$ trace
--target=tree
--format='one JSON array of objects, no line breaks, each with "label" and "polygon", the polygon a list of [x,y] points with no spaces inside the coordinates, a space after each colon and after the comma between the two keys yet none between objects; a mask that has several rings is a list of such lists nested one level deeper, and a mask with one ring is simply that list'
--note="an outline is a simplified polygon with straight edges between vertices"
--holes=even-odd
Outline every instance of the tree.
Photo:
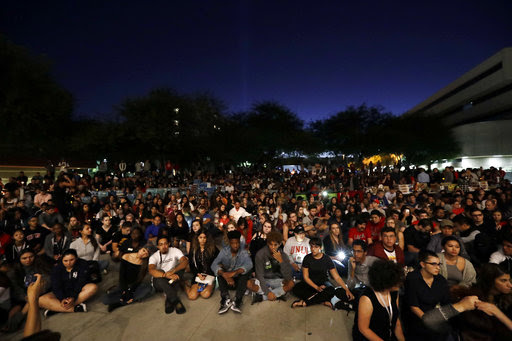
[{"label": "tree", "polygon": [[391,113],[384,112],[383,107],[369,107],[364,104],[358,107],[350,106],[336,114],[322,121],[316,121],[312,123],[311,128],[317,138],[323,141],[324,151],[332,151],[338,154],[352,154],[359,162],[363,157],[378,153],[382,142],[381,135],[381,130],[393,117]]},{"label": "tree", "polygon": [[135,98],[127,98],[117,109],[122,121],[120,128],[120,139],[132,147],[132,157],[168,159],[180,162],[190,162],[212,157],[218,144],[216,139],[222,130],[224,122],[223,112],[224,106],[219,100],[208,94],[188,95],[183,95],[172,89],[166,88],[154,89],[146,96]]},{"label": "tree", "polygon": [[27,50],[10,42],[5,36],[0,35],[0,120],[5,128],[0,141],[0,155],[9,156],[31,155],[29,156],[52,157],[61,156],[65,149],[70,127],[73,108],[73,99],[71,94],[60,86],[52,77],[50,64],[48,60],[31,55]]},{"label": "tree", "polygon": [[247,160],[255,162],[267,162],[278,156],[283,152],[300,152],[303,146],[303,141],[307,136],[303,129],[303,121],[298,116],[285,106],[274,101],[265,101],[254,104],[249,112],[231,116],[232,125],[236,126],[234,136],[236,143],[234,147],[233,153],[241,158],[239,161]]}]

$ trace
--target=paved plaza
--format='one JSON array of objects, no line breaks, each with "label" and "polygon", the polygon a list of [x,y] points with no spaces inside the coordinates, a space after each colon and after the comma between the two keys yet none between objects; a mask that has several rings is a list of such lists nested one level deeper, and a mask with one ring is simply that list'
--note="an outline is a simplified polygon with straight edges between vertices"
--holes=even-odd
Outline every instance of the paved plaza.
[{"label": "paved plaza", "polygon": [[[273,340],[277,341],[292,340],[351,340],[351,329],[353,324],[354,314],[343,311],[333,311],[324,306],[291,309],[290,305],[294,299],[290,294],[287,302],[262,302],[251,306],[251,296],[245,296],[241,315],[230,310],[222,315],[218,315],[220,295],[217,290],[210,299],[188,300],[182,291],[180,295],[187,311],[184,315],[171,314],[167,316],[164,312],[164,302],[163,295],[158,293],[143,302],[120,308],[110,313],[107,312],[107,307],[101,303],[100,298],[109,287],[116,284],[118,276],[117,265],[111,265],[111,269],[100,285],[100,294],[87,304],[88,313],[57,314],[46,319],[42,317],[42,328],[61,332],[62,340],[84,341],[101,340],[212,340],[226,341]],[[10,334],[0,334],[1,340],[21,340],[22,332]]]}]

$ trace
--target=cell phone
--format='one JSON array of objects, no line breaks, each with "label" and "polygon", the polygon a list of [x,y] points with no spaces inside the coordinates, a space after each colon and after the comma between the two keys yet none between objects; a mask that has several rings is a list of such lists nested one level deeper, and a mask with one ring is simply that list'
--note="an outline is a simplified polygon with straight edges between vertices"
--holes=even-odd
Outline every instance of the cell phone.
[{"label": "cell phone", "polygon": [[24,283],[27,288],[28,288],[30,284],[34,283],[37,279],[37,277],[33,274],[29,274],[24,277]]}]

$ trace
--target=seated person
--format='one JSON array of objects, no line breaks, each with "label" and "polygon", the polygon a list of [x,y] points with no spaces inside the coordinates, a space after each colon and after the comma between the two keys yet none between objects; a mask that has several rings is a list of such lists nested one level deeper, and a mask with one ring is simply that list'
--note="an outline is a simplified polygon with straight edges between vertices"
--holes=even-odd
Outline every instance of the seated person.
[{"label": "seated person", "polygon": [[256,232],[252,238],[249,247],[250,252],[253,263],[255,262],[255,257],[257,253],[259,250],[267,245],[267,239],[266,241],[267,236],[272,230],[272,223],[269,221],[264,221],[262,227],[261,231]]},{"label": "seated person", "polygon": [[477,295],[479,300],[475,305],[478,310],[468,311],[460,315],[460,319],[455,321],[456,325],[460,331],[464,340],[512,340],[512,285],[510,273],[500,265],[488,263],[483,265],[480,269],[477,282],[469,291],[460,291],[464,295]]},{"label": "seated person", "polygon": [[396,242],[397,240],[396,231],[394,228],[385,226],[381,230],[381,236],[380,241],[373,243],[369,249],[368,255],[374,256],[381,259],[385,260],[389,260],[399,264],[403,267],[405,265],[404,252]]},{"label": "seated person", "polygon": [[512,272],[512,233],[510,231],[504,234],[503,239],[501,243],[501,247],[495,252],[490,255],[489,263],[499,264],[506,269],[509,273]]},{"label": "seated person", "polygon": [[120,254],[136,252],[146,244],[146,242],[143,236],[143,232],[142,231],[139,227],[134,227],[130,234],[130,238],[128,239],[120,245],[119,246],[119,250]]},{"label": "seated person", "polygon": [[164,293],[166,297],[165,302],[165,313],[170,314],[176,309],[176,314],[182,314],[186,312],[185,307],[179,299],[177,291],[179,286],[179,282],[182,278],[184,271],[188,264],[188,260],[179,249],[173,247],[169,247],[170,244],[168,236],[162,236],[157,242],[158,251],[153,254],[149,260],[149,272],[152,277],[152,284],[156,291]]},{"label": "seated person", "polygon": [[294,285],[292,274],[292,268],[289,260],[286,254],[278,250],[282,242],[282,234],[278,232],[272,231],[267,235],[266,240],[267,244],[257,252],[255,259],[255,267],[256,279],[249,280],[247,287],[256,294],[253,299],[253,303],[260,302],[263,300],[275,301],[277,299],[283,299],[287,292],[291,291]]},{"label": "seated person", "polygon": [[10,234],[4,231],[2,227],[0,221],[0,259],[7,258],[5,254],[8,254],[8,246],[12,244],[12,239]]},{"label": "seated person", "polygon": [[352,246],[353,253],[353,257],[350,257],[349,262],[347,285],[352,290],[356,288],[360,288],[364,287],[369,286],[369,279],[368,275],[371,265],[379,259],[373,256],[369,256],[367,251],[368,247],[364,241],[360,240],[355,240]]},{"label": "seated person", "polygon": [[97,285],[93,283],[88,283],[88,266],[86,261],[79,259],[76,250],[72,249],[68,249],[64,253],[61,259],[53,269],[51,276],[52,291],[44,295],[39,298],[39,304],[41,308],[46,309],[44,315],[47,317],[56,312],[64,312],[68,313],[77,312],[87,312],[87,308],[85,302],[94,295],[95,295],[98,289]]},{"label": "seated person", "polygon": [[397,340],[404,341],[405,339],[399,317],[399,302],[398,291],[403,279],[403,270],[401,266],[391,261],[378,260],[369,268],[369,286],[365,288],[360,298],[354,321],[352,336],[354,341],[371,340]]},{"label": "seated person", "polygon": [[367,227],[365,222],[361,219],[357,219],[355,223],[355,227],[353,227],[349,230],[348,245],[348,246],[352,246],[353,241],[356,240],[362,240],[368,244],[369,245],[373,244],[372,235],[370,229]]},{"label": "seated person", "polygon": [[[253,266],[251,259],[247,251],[241,248],[240,238],[242,234],[237,230],[228,232],[230,247],[222,249],[217,257],[214,261],[211,267],[213,272],[217,275],[221,297],[220,307],[218,313],[222,314],[226,312],[230,309],[240,314],[244,294],[246,290],[250,272]],[[231,300],[229,292],[230,287],[236,290],[236,294],[234,304]]]},{"label": "seated person", "polygon": [[384,227],[385,223],[386,220],[384,215],[379,210],[375,209],[371,211],[369,220],[366,224],[366,227],[370,230],[371,234],[372,241],[375,242],[379,240],[380,236],[380,230]]},{"label": "seated person", "polygon": [[447,281],[444,277],[439,274],[441,265],[438,255],[430,251],[426,250],[419,253],[419,263],[421,268],[412,272],[408,273],[405,283],[405,294],[407,310],[403,312],[404,314],[404,323],[407,339],[416,340],[439,340],[447,336],[426,328],[421,319],[425,313],[435,308],[439,305],[442,306],[450,303],[449,289]]},{"label": "seated person", "polygon": [[[202,229],[192,242],[189,258],[190,269],[193,276],[192,285],[186,288],[188,298],[191,300],[195,300],[200,296],[204,298],[208,298],[212,295],[215,285],[215,275],[211,268],[212,264],[219,252],[215,245],[213,238],[205,229]],[[205,280],[208,278],[213,279],[213,283],[199,283],[195,281],[198,276],[200,280]]]},{"label": "seated person", "polygon": [[427,250],[429,250],[435,253],[439,253],[443,251],[443,247],[441,241],[442,243],[443,238],[450,236],[454,236],[458,239],[461,246],[460,255],[461,256],[469,260],[469,256],[465,249],[464,245],[459,237],[455,236],[454,225],[452,221],[447,219],[443,219],[440,224],[441,233],[435,234],[437,235],[432,235],[430,241],[427,246]]},{"label": "seated person", "polygon": [[[23,229],[18,229],[14,231],[12,241],[5,245],[2,240],[1,248],[5,246],[5,255],[7,264],[13,264],[18,261],[20,255],[23,250],[29,248],[29,246],[25,240],[25,235]],[[8,236],[8,233],[3,235]],[[1,230],[0,234],[2,234]]]},{"label": "seated person", "polygon": [[21,250],[19,256],[7,274],[10,284],[11,307],[9,313],[8,321],[5,331],[16,331],[20,326],[27,313],[28,308],[26,299],[27,291],[26,281],[35,274],[40,274],[44,280],[43,287],[41,292],[45,293],[49,291],[51,286],[50,275],[51,269],[51,265],[45,261],[43,257],[39,256],[32,249],[26,248]]},{"label": "seated person", "polygon": [[476,272],[471,262],[468,260],[460,256],[461,245],[459,240],[453,236],[449,236],[442,239],[443,252],[437,254],[441,263],[440,270],[440,275],[446,278],[448,284],[451,288],[455,286],[462,286],[467,288],[476,282]]},{"label": "seated person", "polygon": [[46,236],[44,245],[45,255],[53,261],[59,261],[66,250],[69,249],[71,242],[71,237],[65,229],[63,225],[58,223],[51,228],[52,232]]},{"label": "seated person", "polygon": [[287,256],[289,260],[293,270],[293,277],[296,279],[302,279],[302,273],[301,268],[303,260],[306,255],[310,253],[310,248],[309,243],[310,239],[306,237],[306,234],[303,225],[297,225],[294,230],[294,237],[288,238],[284,246],[283,251]]},{"label": "seated person", "polygon": [[339,274],[342,275],[344,272],[346,275],[346,260],[345,253],[346,249],[341,232],[340,225],[338,222],[331,223],[329,228],[328,235],[323,238],[324,250],[325,252],[333,261]]},{"label": "seated person", "polygon": [[103,299],[103,303],[108,306],[108,311],[110,312],[119,307],[143,300],[152,294],[153,290],[150,284],[143,282],[143,280],[148,270],[149,249],[142,247],[137,252],[125,253],[120,257],[119,284],[118,289],[107,293],[107,294]]},{"label": "seated person", "polygon": [[159,235],[160,229],[164,228],[165,226],[166,225],[162,224],[161,218],[159,215],[155,215],[152,221],[152,224],[147,227],[145,231],[145,238],[148,242],[149,243],[155,244],[157,240],[157,236]]},{"label": "seated person", "polygon": [[39,255],[44,254],[44,243],[46,235],[49,233],[49,229],[45,229],[45,228],[38,225],[38,221],[37,217],[31,217],[28,222],[28,227],[24,229],[25,235],[25,239],[29,247],[33,250]]},{"label": "seated person", "polygon": [[112,258],[116,260],[120,260],[121,256],[120,246],[124,243],[129,241],[131,233],[132,223],[126,221],[122,223],[120,230],[115,232],[112,238]]},{"label": "seated person", "polygon": [[[85,224],[81,226],[80,233],[81,237],[74,240],[70,245],[70,249],[75,249],[79,258],[88,261],[89,263],[96,262],[97,267],[98,271],[106,270],[108,268],[109,262],[108,260],[99,260],[100,252],[100,247],[97,240],[92,234],[92,229],[89,224]],[[99,276],[99,274],[93,274],[89,273],[89,275]]]},{"label": "seated person", "polygon": [[100,248],[100,253],[111,253],[112,249],[112,238],[117,229],[112,224],[110,216],[104,216],[102,220],[102,225],[97,228],[95,236],[97,241]]},{"label": "seated person", "polygon": [[335,280],[338,285],[342,287],[345,291],[346,299],[351,300],[355,298],[347,286],[337,272],[333,262],[328,256],[322,253],[322,241],[315,237],[310,240],[311,253],[305,257],[302,266],[303,276],[304,280],[294,285],[293,294],[300,298],[292,303],[292,308],[299,307],[303,307],[321,303],[332,308],[331,300],[335,294],[335,290],[328,280],[328,273]]},{"label": "seated person", "polygon": [[405,247],[404,253],[405,259],[405,264],[408,266],[415,266],[418,261],[418,256],[420,251],[426,250],[428,244],[430,240],[430,232],[432,228],[432,222],[428,219],[422,219],[416,224],[411,225],[404,231]]},{"label": "seated person", "polygon": [[[229,232],[233,231],[238,230],[237,224],[234,221],[230,220],[225,226],[223,234],[223,237],[221,245],[222,248],[228,248],[230,247],[229,243],[229,239],[227,235]],[[245,237],[241,234],[240,242],[241,244],[241,248],[244,249],[246,245],[246,241]]]},{"label": "seated person", "polygon": [[173,241],[173,247],[180,248],[180,245],[187,242],[189,233],[189,227],[187,222],[182,212],[177,212],[174,221],[171,225],[169,229],[169,235]]}]

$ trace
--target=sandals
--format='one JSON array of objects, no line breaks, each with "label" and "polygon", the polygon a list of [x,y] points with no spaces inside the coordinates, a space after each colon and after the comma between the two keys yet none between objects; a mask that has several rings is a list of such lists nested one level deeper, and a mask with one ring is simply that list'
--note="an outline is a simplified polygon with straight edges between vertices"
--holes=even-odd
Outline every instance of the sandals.
[{"label": "sandals", "polygon": [[305,307],[306,305],[304,301],[300,299],[297,299],[299,300],[295,300],[292,304],[291,306],[292,310],[294,308],[301,307]]}]

